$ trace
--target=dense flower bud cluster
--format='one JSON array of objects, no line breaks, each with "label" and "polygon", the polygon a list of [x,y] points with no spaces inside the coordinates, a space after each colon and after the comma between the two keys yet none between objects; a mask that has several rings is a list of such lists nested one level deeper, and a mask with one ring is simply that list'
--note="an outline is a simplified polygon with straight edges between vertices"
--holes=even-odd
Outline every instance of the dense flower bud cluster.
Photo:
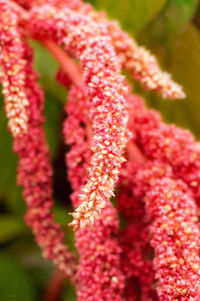
[{"label": "dense flower bud cluster", "polygon": [[148,159],[154,159],[163,161],[170,164],[175,175],[186,183],[192,191],[195,199],[199,204],[200,192],[200,146],[199,142],[195,142],[194,136],[187,130],[178,128],[174,125],[169,125],[162,122],[160,114],[154,110],[147,110],[142,99],[137,96],[129,98],[129,103],[134,113],[131,118],[132,128],[135,134],[135,140],[136,144],[140,145],[141,150]]},{"label": "dense flower bud cluster", "polygon": [[25,51],[21,31],[18,27],[18,17],[10,8],[5,1],[0,1],[0,70],[0,81],[3,87],[3,93],[5,97],[5,109],[7,116],[9,120],[8,124],[9,128],[14,136],[27,131],[27,118],[26,109],[29,104],[27,98],[25,90],[25,77],[26,75],[25,66],[27,62],[24,58],[24,53]]},{"label": "dense flower bud cluster", "polygon": [[[159,298],[159,300],[198,300],[200,296],[199,284],[200,266],[200,262],[199,253],[200,249],[199,240],[200,235],[195,202],[188,187],[180,180],[175,179],[171,168],[158,161],[146,161],[144,165],[132,163],[128,163],[124,169],[122,175],[121,185],[122,189],[118,196],[120,209],[124,213],[129,225],[123,230],[122,237],[122,246],[128,256],[128,261],[123,257],[124,262],[123,266],[126,270],[126,274],[130,281],[133,274],[139,281],[142,301],[144,284],[149,284],[148,298],[151,300],[157,300],[152,290],[154,278],[158,281],[156,286]],[[153,267],[155,272],[155,277],[152,273],[152,267],[151,260],[148,256],[150,250],[148,246],[148,241],[154,249]],[[127,214],[127,201],[129,201],[129,210],[137,208],[130,221],[130,213]],[[125,196],[124,189],[125,184],[129,190],[129,194]],[[141,282],[146,275],[145,283]],[[145,214],[143,213],[145,203]]]},{"label": "dense flower bud cluster", "polygon": [[[32,228],[37,242],[43,250],[44,256],[53,260],[60,270],[75,282],[78,301],[200,301],[200,256],[198,210],[200,194],[200,146],[189,132],[163,123],[159,114],[153,110],[148,110],[139,96],[130,94],[131,89],[120,72],[125,69],[146,88],[160,92],[166,98],[183,98],[184,94],[181,87],[173,81],[169,75],[161,70],[154,57],[121,29],[117,22],[109,21],[104,14],[95,12],[92,6],[79,0],[0,0],[0,80],[5,98],[5,110],[8,117],[8,126],[14,137],[14,151],[19,155],[18,183],[23,186],[23,196],[27,204],[26,222]],[[60,64],[56,77],[70,91],[65,109],[67,117],[64,123],[63,132],[65,143],[71,148],[66,155],[66,163],[68,175],[73,191],[71,198],[74,209],[72,225],[75,231],[75,243],[80,256],[77,267],[74,255],[68,249],[64,241],[64,236],[52,213],[52,172],[49,153],[43,128],[43,94],[37,83],[37,75],[33,69],[33,59],[32,52],[28,45],[28,37],[40,41],[58,60]],[[119,218],[116,209],[111,200],[116,201],[121,220],[125,220],[123,228],[119,230]]]}]

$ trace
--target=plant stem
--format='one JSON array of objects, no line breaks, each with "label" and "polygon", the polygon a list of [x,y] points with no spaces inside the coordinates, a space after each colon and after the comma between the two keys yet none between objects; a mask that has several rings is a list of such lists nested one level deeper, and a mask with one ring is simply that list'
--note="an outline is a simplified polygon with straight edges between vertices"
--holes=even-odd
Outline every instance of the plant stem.
[{"label": "plant stem", "polygon": [[46,289],[45,294],[43,298],[43,301],[54,301],[58,300],[62,292],[63,287],[64,283],[65,276],[57,269],[55,269],[51,277]]},{"label": "plant stem", "polygon": [[141,163],[141,164],[145,162],[146,160],[145,156],[144,156],[139,148],[133,141],[129,141],[127,145],[127,149],[128,159],[129,161],[134,162]]},{"label": "plant stem", "polygon": [[64,70],[72,82],[78,85],[82,85],[83,83],[82,76],[78,66],[66,53],[51,40],[49,39],[42,39],[41,42],[52,54],[57,60],[60,64],[63,71]]}]

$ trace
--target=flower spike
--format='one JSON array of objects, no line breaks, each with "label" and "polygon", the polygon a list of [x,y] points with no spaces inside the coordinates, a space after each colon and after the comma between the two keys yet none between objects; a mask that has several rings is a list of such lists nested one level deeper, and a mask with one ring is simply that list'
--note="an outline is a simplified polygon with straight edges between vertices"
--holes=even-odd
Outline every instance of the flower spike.
[{"label": "flower spike", "polygon": [[26,75],[25,79],[26,93],[28,96],[29,106],[28,117],[28,126],[27,133],[16,137],[14,141],[14,151],[19,155],[18,178],[18,184],[23,186],[23,196],[27,204],[26,223],[32,228],[36,241],[43,250],[44,257],[51,259],[64,274],[74,280],[75,274],[75,269],[74,254],[69,251],[64,241],[64,233],[62,233],[59,225],[54,221],[54,217],[52,213],[53,202],[52,197],[52,170],[50,162],[50,156],[44,133],[43,126],[44,119],[43,114],[43,94],[37,83],[37,75],[33,69],[33,63],[32,52],[28,45],[24,42],[24,50],[25,48],[24,59],[28,62],[26,65]]},{"label": "flower spike", "polygon": [[[145,200],[146,220],[149,224],[147,228],[151,245],[154,248],[155,254],[153,261],[153,265],[155,272],[155,278],[157,282],[156,288],[160,301],[182,300],[199,300],[200,296],[200,259],[199,254],[200,248],[199,239],[200,235],[195,202],[191,195],[191,192],[185,184],[180,180],[176,180],[170,167],[158,161],[147,161],[143,166],[128,162],[123,174],[127,174],[127,178],[131,180],[135,197]],[[139,244],[136,248],[138,251]]]},{"label": "flower spike", "polygon": [[147,90],[151,90],[160,92],[164,98],[169,98],[173,99],[178,98],[185,98],[185,94],[183,91],[181,86],[176,83],[171,79],[171,75],[161,70],[154,56],[150,54],[150,52],[143,47],[139,47],[134,39],[132,38],[126,33],[121,30],[117,22],[108,22],[108,29],[112,39],[113,44],[117,53],[121,59],[122,68],[128,70],[131,74],[133,78],[141,83]]},{"label": "flower spike", "polygon": [[[76,241],[76,245],[80,255],[77,277],[79,284],[77,291],[78,301],[92,300],[96,301],[103,300],[123,301],[123,291],[125,278],[121,270],[120,259],[121,249],[116,236],[118,227],[118,219],[116,210],[110,202],[106,201],[106,207],[102,209],[102,213],[94,220],[93,224],[84,229],[76,231],[75,235]],[[68,170],[68,176],[74,192],[71,196],[72,201],[75,208],[77,207],[80,201],[79,195],[80,187],[87,182],[87,167],[89,166],[92,153],[90,149],[90,140],[91,136],[90,129],[90,120],[88,117],[88,96],[83,88],[74,85],[70,90],[68,101],[65,107],[67,115],[64,125],[63,132],[66,144],[70,145],[70,150],[66,156],[66,163]]]},{"label": "flower spike", "polygon": [[24,58],[24,53],[25,51],[21,33],[19,32],[21,31],[18,27],[18,17],[12,10],[6,2],[2,0],[0,2],[0,68],[0,82],[2,83],[3,89],[2,91],[4,95],[5,101],[5,109],[8,119],[8,126],[13,136],[16,136],[25,133],[27,130],[27,123],[28,119],[27,114],[27,108],[29,104],[26,93],[25,86],[25,70],[27,62]]}]

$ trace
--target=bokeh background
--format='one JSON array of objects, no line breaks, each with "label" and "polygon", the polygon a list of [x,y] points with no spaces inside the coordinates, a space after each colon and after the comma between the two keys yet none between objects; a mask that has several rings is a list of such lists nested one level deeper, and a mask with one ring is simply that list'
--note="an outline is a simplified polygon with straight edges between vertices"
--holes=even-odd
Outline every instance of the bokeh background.
[{"label": "bokeh background", "polygon": [[[110,18],[119,20],[123,28],[136,38],[139,43],[144,45],[156,55],[162,67],[171,73],[176,81],[182,85],[187,95],[187,99],[175,101],[164,100],[157,94],[144,91],[140,85],[134,83],[135,91],[142,94],[145,98],[148,106],[154,107],[162,112],[163,117],[166,122],[173,122],[182,127],[191,129],[196,137],[200,139],[200,0],[92,0],[91,3],[99,10],[106,10]],[[12,152],[12,140],[6,125],[7,121],[3,109],[3,100],[1,96],[0,107],[0,301],[31,301],[44,300],[45,292],[54,271],[53,265],[42,258],[40,250],[35,243],[30,229],[25,224],[23,219],[26,209],[22,196],[22,189],[16,185],[16,177],[17,157]],[[45,113],[46,117],[45,128],[51,152],[52,163],[54,168],[54,181],[55,213],[57,221],[61,223],[63,230],[66,234],[66,240],[72,249],[74,249],[74,240],[72,230],[66,226],[70,219],[66,212],[71,210],[69,198],[71,189],[70,184],[66,182],[66,173],[64,165],[64,156],[66,149],[63,143],[62,132],[62,123],[64,116],[62,109],[67,97],[67,93],[54,79],[58,64],[50,54],[38,43],[30,41],[35,51],[35,67],[40,74],[40,81],[45,93]],[[73,288],[66,279],[62,293],[58,301],[75,301],[76,297]]]}]

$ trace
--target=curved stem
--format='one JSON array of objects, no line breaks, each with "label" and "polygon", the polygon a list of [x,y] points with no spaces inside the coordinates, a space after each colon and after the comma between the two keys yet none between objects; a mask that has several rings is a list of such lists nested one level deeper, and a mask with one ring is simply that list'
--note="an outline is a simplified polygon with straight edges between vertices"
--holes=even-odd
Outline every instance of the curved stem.
[{"label": "curved stem", "polygon": [[144,156],[139,148],[133,141],[129,141],[127,145],[128,160],[132,162],[143,163],[147,160],[146,159],[145,156]]},{"label": "curved stem", "polygon": [[58,300],[61,294],[63,288],[65,276],[57,269],[53,272],[53,273],[47,286],[44,297],[43,296],[43,301],[54,301]]},{"label": "curved stem", "polygon": [[72,82],[78,85],[82,85],[83,83],[82,76],[78,66],[66,53],[51,40],[49,39],[42,39],[41,42],[52,54],[57,60],[60,63],[61,67],[65,72],[68,76]]}]

